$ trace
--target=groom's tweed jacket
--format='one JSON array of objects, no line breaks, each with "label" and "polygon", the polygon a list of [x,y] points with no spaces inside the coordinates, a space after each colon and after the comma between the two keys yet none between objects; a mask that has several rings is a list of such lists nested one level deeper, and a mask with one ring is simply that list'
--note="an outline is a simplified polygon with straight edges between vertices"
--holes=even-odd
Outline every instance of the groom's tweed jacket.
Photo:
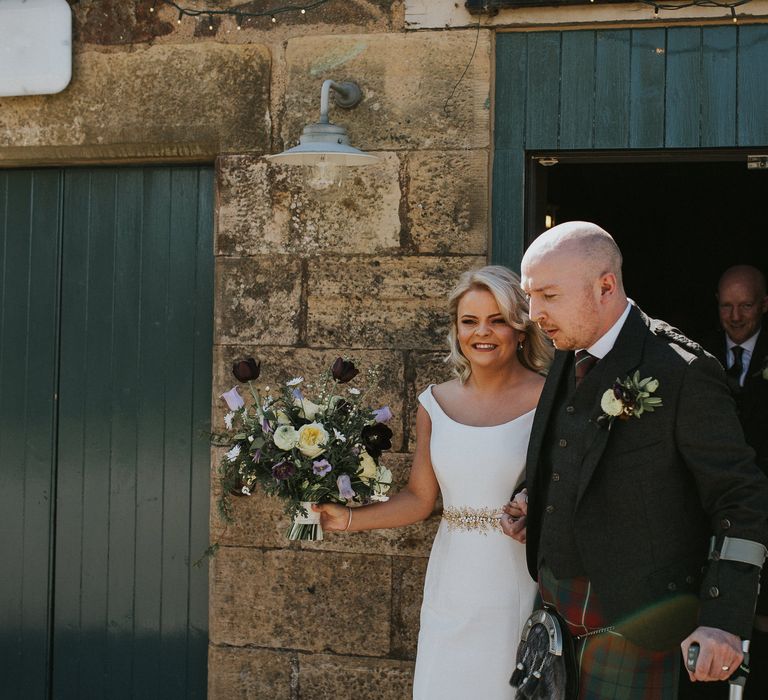
[{"label": "groom's tweed jacket", "polygon": [[[610,622],[622,625],[625,635],[640,644],[658,648],[680,641],[699,624],[727,630],[747,639],[750,635],[759,574],[755,567],[728,561],[706,561],[710,535],[742,538],[768,544],[768,480],[755,466],[753,453],[745,442],[723,371],[715,359],[663,322],[652,320],[633,307],[611,351],[593,369],[577,390],[571,385],[572,353],[557,351],[537,409],[527,457],[528,513],[528,568],[535,579],[540,561],[578,561],[581,571],[566,573],[588,577]],[[618,379],[622,380],[636,372],[660,381],[656,395],[664,402],[654,412],[610,423],[601,419],[600,396]],[[553,478],[553,444],[578,453],[561,462],[579,471],[573,478]],[[563,414],[574,423],[580,438],[567,442],[549,429],[562,421]],[[576,553],[558,551],[558,547],[576,547]],[[591,399],[585,404],[577,398],[587,392]],[[558,493],[562,485],[572,493]],[[557,503],[566,513],[552,507]]]}]

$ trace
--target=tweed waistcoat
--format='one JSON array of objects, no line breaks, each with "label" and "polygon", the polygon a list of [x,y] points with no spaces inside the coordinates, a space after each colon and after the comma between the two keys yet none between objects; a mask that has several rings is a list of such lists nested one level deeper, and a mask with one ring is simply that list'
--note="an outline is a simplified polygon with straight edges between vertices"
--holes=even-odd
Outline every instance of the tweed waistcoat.
[{"label": "tweed waistcoat", "polygon": [[558,391],[547,429],[541,461],[545,497],[543,501],[542,526],[539,547],[539,566],[544,562],[558,579],[571,578],[584,575],[584,570],[575,540],[573,523],[579,483],[580,467],[585,448],[584,443],[583,416],[592,411],[599,387],[598,370],[593,368],[576,389],[572,364]]}]

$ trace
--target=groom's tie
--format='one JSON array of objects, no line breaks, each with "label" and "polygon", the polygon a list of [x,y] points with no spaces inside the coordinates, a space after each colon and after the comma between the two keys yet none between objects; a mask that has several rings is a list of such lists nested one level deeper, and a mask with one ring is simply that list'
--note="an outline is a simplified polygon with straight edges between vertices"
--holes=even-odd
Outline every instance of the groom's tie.
[{"label": "groom's tie", "polygon": [[740,385],[741,376],[743,369],[743,356],[744,348],[738,345],[734,345],[731,349],[734,358],[733,363],[726,373],[736,381]]},{"label": "groom's tie", "polygon": [[575,378],[576,386],[578,386],[582,380],[590,370],[597,362],[598,358],[592,355],[585,349],[575,351]]}]

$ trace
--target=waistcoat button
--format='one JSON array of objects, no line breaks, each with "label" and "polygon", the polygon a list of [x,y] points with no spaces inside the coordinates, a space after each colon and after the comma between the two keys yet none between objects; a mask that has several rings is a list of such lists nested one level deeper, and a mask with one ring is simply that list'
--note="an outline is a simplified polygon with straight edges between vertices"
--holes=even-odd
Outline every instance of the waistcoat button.
[{"label": "waistcoat button", "polygon": [[555,508],[553,505],[548,505],[545,510],[547,513],[551,513],[554,512]]},{"label": "waistcoat button", "polygon": [[566,439],[560,439],[558,444],[559,444],[560,447],[566,447],[567,445],[568,444]]},{"label": "waistcoat button", "polygon": [[559,473],[555,472],[552,475],[552,481],[554,481],[556,482],[560,480],[560,476]]},{"label": "waistcoat button", "polygon": [[566,413],[571,414],[573,414],[575,411],[575,407],[571,405],[570,405],[566,407]]}]

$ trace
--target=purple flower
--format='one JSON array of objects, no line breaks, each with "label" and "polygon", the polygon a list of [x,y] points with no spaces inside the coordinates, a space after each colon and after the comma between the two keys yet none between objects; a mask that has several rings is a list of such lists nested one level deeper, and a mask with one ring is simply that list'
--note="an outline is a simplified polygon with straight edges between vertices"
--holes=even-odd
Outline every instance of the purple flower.
[{"label": "purple flower", "polygon": [[333,468],[331,464],[325,459],[321,459],[323,460],[313,461],[313,465],[312,469],[315,474],[319,476],[323,476],[329,473]]},{"label": "purple flower", "polygon": [[258,463],[261,459],[262,453],[261,449],[256,449],[253,454],[252,457],[254,463]]},{"label": "purple flower", "polygon": [[272,473],[273,477],[279,480],[284,480],[290,478],[296,472],[296,468],[294,464],[290,462],[285,461],[277,464],[272,468]]},{"label": "purple flower", "polygon": [[262,418],[261,424],[262,430],[265,434],[270,434],[272,431],[272,427],[270,423],[266,418]]},{"label": "purple flower", "polygon": [[238,391],[237,387],[234,387],[230,390],[220,395],[226,402],[231,411],[237,411],[245,405],[244,401]]},{"label": "purple flower", "polygon": [[303,399],[303,395],[300,389],[297,388],[292,390],[291,394],[294,399],[302,400]]},{"label": "purple flower", "polygon": [[392,430],[381,423],[375,423],[377,424],[364,426],[361,431],[361,436],[363,444],[368,453],[375,458],[378,458],[384,450],[391,449],[391,439],[393,435]]},{"label": "purple flower", "polygon": [[350,478],[348,475],[344,474],[337,478],[337,485],[340,497],[346,500],[354,498],[356,494],[352,488]]},{"label": "purple flower", "polygon": [[373,412],[376,423],[385,423],[392,419],[393,415],[389,406],[382,406],[384,407],[374,410]]}]

